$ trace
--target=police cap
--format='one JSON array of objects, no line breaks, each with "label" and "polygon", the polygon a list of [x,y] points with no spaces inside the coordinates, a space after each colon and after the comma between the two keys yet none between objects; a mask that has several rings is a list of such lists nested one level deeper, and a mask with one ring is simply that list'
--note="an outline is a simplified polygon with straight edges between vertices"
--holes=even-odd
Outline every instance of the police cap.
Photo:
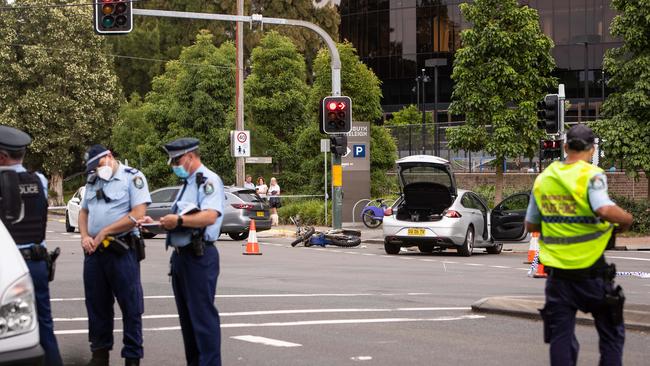
[{"label": "police cap", "polygon": [[109,154],[111,152],[107,148],[99,144],[95,144],[90,147],[85,154],[84,158],[86,165],[86,171],[87,173],[96,169],[98,165],[101,158]]},{"label": "police cap", "polygon": [[8,151],[19,151],[24,149],[31,144],[32,140],[30,136],[26,133],[18,129],[4,125],[0,125],[0,149]]},{"label": "police cap", "polygon": [[195,138],[179,138],[168,143],[163,146],[169,157],[167,164],[170,164],[174,158],[181,156],[187,153],[199,149],[199,140]]},{"label": "police cap", "polygon": [[592,129],[584,124],[577,124],[570,129],[567,134],[567,143],[570,149],[576,151],[582,151],[587,150],[591,148],[595,142],[596,137]]}]

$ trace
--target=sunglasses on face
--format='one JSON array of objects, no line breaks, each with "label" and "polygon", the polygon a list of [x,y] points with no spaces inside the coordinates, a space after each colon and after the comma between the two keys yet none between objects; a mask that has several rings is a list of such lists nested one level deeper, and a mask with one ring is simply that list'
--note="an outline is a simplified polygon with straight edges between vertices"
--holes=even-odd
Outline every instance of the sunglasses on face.
[{"label": "sunglasses on face", "polygon": [[180,164],[180,160],[186,155],[181,155],[171,159],[171,165],[172,165],[176,166]]}]

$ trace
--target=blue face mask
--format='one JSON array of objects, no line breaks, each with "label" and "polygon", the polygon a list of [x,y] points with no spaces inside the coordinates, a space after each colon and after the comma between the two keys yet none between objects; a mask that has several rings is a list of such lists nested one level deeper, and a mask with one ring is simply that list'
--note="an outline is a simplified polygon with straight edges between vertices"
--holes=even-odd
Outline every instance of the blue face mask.
[{"label": "blue face mask", "polygon": [[172,166],[173,171],[175,175],[182,179],[186,179],[190,175],[188,171],[181,165],[177,166]]}]

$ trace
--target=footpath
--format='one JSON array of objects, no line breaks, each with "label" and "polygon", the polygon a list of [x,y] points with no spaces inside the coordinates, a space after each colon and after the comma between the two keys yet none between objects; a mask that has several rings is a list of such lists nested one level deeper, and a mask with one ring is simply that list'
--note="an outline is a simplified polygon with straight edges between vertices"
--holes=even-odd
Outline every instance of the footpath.
[{"label": "footpath", "polygon": [[[495,314],[541,320],[538,309],[542,308],[544,304],[544,296],[499,296],[484,298],[471,305],[474,312]],[[624,315],[626,328],[650,332],[650,304],[625,304]],[[381,227],[374,229],[368,229],[361,223],[344,223],[343,228],[361,230],[362,244],[371,245],[383,245],[383,235]],[[650,237],[618,237],[615,250],[628,251],[650,251]],[[280,237],[291,238],[295,237],[296,227],[291,225],[281,225],[266,231],[258,232],[258,238]],[[513,253],[528,253],[528,244],[505,244],[503,251]],[[578,312],[576,321],[580,324],[593,324],[593,319],[590,314]],[[328,227],[315,227],[319,231],[328,231]]]}]

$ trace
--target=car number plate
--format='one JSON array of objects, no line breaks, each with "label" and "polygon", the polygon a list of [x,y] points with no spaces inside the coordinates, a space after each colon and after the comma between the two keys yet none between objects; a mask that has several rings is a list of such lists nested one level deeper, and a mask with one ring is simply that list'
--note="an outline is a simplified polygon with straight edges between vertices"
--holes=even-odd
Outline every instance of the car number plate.
[{"label": "car number plate", "polygon": [[257,217],[264,217],[264,213],[263,211],[259,211],[256,213]]},{"label": "car number plate", "polygon": [[408,235],[419,236],[424,236],[425,234],[425,229],[413,228],[409,228],[408,231]]}]

